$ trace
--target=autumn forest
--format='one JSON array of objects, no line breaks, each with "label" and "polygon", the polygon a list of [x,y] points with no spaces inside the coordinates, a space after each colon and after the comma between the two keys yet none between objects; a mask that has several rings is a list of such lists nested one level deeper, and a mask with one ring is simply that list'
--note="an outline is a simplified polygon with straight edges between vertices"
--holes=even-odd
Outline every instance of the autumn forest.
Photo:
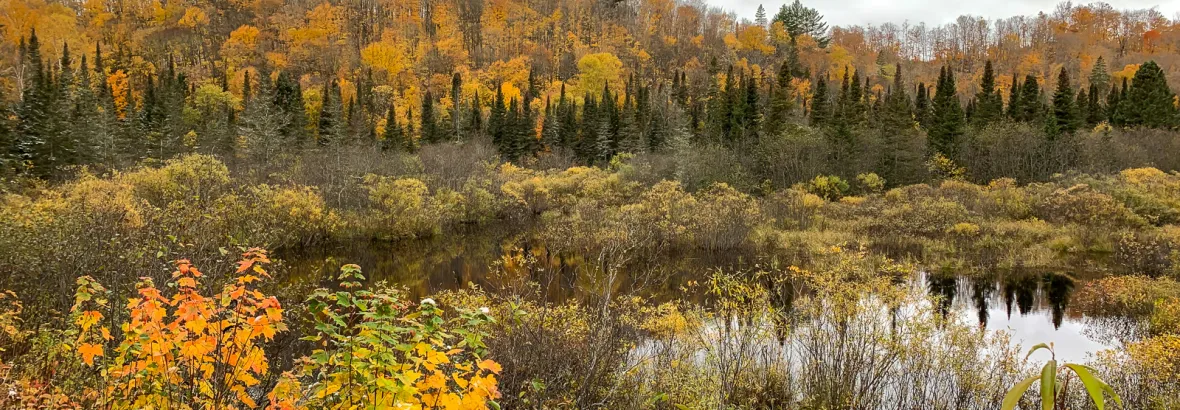
[{"label": "autumn forest", "polygon": [[0,0],[0,408],[473,409],[525,408],[799,409],[1173,409],[1180,405],[1180,15],[1110,4],[1065,2],[1037,14],[992,18],[964,15],[949,23],[828,24],[818,4],[781,0],[743,16],[703,0]]}]

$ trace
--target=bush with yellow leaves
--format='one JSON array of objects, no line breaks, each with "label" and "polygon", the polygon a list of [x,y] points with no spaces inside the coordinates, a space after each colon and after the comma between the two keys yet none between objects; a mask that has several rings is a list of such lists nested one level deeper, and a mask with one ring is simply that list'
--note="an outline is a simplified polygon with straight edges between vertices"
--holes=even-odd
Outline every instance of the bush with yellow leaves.
[{"label": "bush with yellow leaves", "polygon": [[415,305],[404,300],[397,290],[383,288],[373,291],[362,290],[360,281],[366,280],[357,265],[346,265],[341,268],[339,291],[317,289],[307,300],[308,312],[313,315],[316,334],[303,338],[316,344],[317,348],[298,363],[295,371],[284,375],[269,397],[272,409],[340,409],[367,408],[465,410],[499,407],[494,400],[500,397],[496,376],[502,369],[498,363],[484,358],[488,352],[482,325],[493,321],[487,309],[461,310],[449,320],[435,300],[428,298]]}]

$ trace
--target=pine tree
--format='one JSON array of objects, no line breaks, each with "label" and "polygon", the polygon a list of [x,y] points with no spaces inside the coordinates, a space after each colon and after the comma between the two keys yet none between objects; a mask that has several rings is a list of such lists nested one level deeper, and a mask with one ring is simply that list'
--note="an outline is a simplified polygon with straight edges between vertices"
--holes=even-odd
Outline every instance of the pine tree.
[{"label": "pine tree", "polygon": [[985,125],[997,120],[1003,115],[1003,105],[1002,98],[996,90],[995,81],[995,76],[992,63],[989,59],[985,65],[984,72],[980,82],[980,90],[975,97],[976,105],[972,118],[974,123],[980,125]]},{"label": "pine tree", "polygon": [[767,27],[768,23],[766,11],[762,4],[759,4],[755,14],[755,24],[762,27]]},{"label": "pine tree", "polygon": [[774,18],[774,22],[782,22],[790,37],[794,38],[803,34],[807,34],[814,38],[821,47],[826,47],[830,39],[827,34],[828,30],[827,24],[823,22],[823,15],[819,14],[815,9],[806,7],[801,4],[800,0],[796,0],[791,4],[782,6]]},{"label": "pine tree", "polygon": [[1126,97],[1120,99],[1127,109],[1121,110],[1123,122],[1126,126],[1141,126],[1153,128],[1164,128],[1176,126],[1178,122],[1175,97],[1168,85],[1166,76],[1161,68],[1153,61],[1148,61],[1140,66],[1133,79]]},{"label": "pine tree", "polygon": [[809,123],[813,127],[818,127],[826,125],[831,118],[831,106],[828,87],[826,83],[826,74],[821,74],[816,83],[816,89],[812,98]]},{"label": "pine tree", "polygon": [[957,94],[953,70],[944,66],[940,72],[940,76],[933,103],[932,124],[929,128],[928,136],[931,149],[953,159],[957,158],[957,150],[960,138],[964,133],[965,117]]}]

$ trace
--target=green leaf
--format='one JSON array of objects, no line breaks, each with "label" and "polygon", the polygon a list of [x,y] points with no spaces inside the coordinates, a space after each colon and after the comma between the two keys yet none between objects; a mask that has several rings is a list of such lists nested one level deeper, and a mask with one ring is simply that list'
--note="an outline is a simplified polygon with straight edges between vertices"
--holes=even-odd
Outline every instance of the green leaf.
[{"label": "green leaf", "polygon": [[493,410],[500,410],[501,408],[499,404],[495,401],[489,401],[488,404]]},{"label": "green leaf", "polygon": [[1038,380],[1040,376],[1032,376],[1016,384],[1005,396],[1002,402],[1001,410],[1014,410],[1018,404],[1025,391],[1027,391],[1033,382]]},{"label": "green leaf", "polygon": [[1042,369],[1040,380],[1040,387],[1042,410],[1051,410],[1055,407],[1056,389],[1056,380],[1057,364],[1055,360],[1049,360]]},{"label": "green leaf", "polygon": [[1034,345],[1029,351],[1026,355],[1025,359],[1027,360],[1031,355],[1032,354],[1038,350],[1042,349],[1046,349],[1053,353],[1052,349],[1048,344],[1044,343],[1039,343],[1041,344]]},{"label": "green leaf", "polygon": [[1086,366],[1075,364],[1064,365],[1074,371],[1082,382],[1095,405],[1098,410],[1104,410],[1105,406],[1105,399],[1103,393],[1110,394],[1115,401],[1121,407],[1123,404],[1120,398],[1107,383],[1093,375],[1093,369]]}]

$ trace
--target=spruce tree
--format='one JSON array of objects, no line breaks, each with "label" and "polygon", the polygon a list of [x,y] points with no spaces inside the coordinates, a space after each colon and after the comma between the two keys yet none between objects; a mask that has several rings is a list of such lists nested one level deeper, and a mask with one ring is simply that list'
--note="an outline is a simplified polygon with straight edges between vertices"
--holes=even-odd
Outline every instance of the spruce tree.
[{"label": "spruce tree", "polygon": [[1058,78],[1056,91],[1055,91],[1052,102],[1055,120],[1055,129],[1051,130],[1056,133],[1070,133],[1076,130],[1078,126],[1074,98],[1074,93],[1070,83],[1070,79],[1068,73],[1064,67],[1060,71]]},{"label": "spruce tree", "polygon": [[1153,128],[1164,128],[1176,126],[1178,122],[1175,96],[1169,87],[1163,70],[1153,61],[1148,61],[1140,66],[1133,79],[1125,98],[1120,99],[1126,108],[1120,112],[1123,124],[1127,126],[1141,126]]},{"label": "spruce tree", "polygon": [[1022,118],[1023,112],[1023,108],[1021,105],[1021,94],[1022,85],[1017,74],[1013,73],[1011,85],[1009,92],[1007,112],[1007,116],[1014,121],[1018,121]]},{"label": "spruce tree", "polygon": [[383,134],[383,138],[381,146],[383,151],[401,151],[405,149],[406,145],[405,137],[401,126],[398,122],[396,114],[396,106],[394,101],[390,101],[386,116],[386,124]]},{"label": "spruce tree", "polygon": [[1086,120],[1087,124],[1092,127],[1102,122],[1107,120],[1106,115],[1106,108],[1101,102],[1100,95],[1099,95],[1101,88],[1096,84],[1091,84],[1089,90],[1088,110]]},{"label": "spruce tree", "polygon": [[17,128],[15,146],[15,154],[18,160],[32,166],[32,170],[39,176],[50,176],[53,170],[52,159],[47,158],[46,145],[53,131],[51,114],[53,109],[50,80],[41,56],[39,39],[33,29],[27,41],[21,40],[19,63],[23,65],[27,73],[22,89],[22,96],[17,111]]},{"label": "spruce tree", "polygon": [[953,70],[944,66],[940,72],[940,77],[933,103],[932,124],[928,132],[929,145],[931,149],[953,159],[957,158],[957,150],[961,137],[964,133],[964,113],[957,95]]},{"label": "spruce tree", "polygon": [[422,144],[428,144],[438,143],[441,139],[441,135],[435,115],[433,103],[433,98],[431,93],[428,89],[423,95],[422,104],[422,108],[420,114],[420,132]]},{"label": "spruce tree", "polygon": [[464,136],[461,130],[461,125],[463,124],[460,106],[461,105],[462,81],[461,75],[457,72],[453,74],[450,95],[452,104],[451,115],[451,128],[453,131],[452,140],[457,141],[464,139]]},{"label": "spruce tree", "polygon": [[896,130],[912,127],[914,120],[909,98],[906,92],[906,87],[903,73],[900,62],[896,66],[894,74],[894,82],[888,92],[883,110],[883,119],[882,123],[887,129]]},{"label": "spruce tree", "polygon": [[319,114],[317,127],[318,131],[318,139],[317,141],[319,146],[330,146],[343,143],[344,135],[344,128],[343,109],[341,99],[340,88],[334,79],[324,86],[321,109]]},{"label": "spruce tree", "polygon": [[[289,117],[276,105],[274,91],[268,76],[261,74],[258,84],[257,90],[253,98],[244,99],[245,107],[239,124],[240,134],[246,138],[246,152],[253,157],[261,160],[266,164],[270,164],[278,158],[284,150],[285,141],[282,131],[286,126]],[[244,87],[243,96],[250,95],[251,87]],[[250,84],[248,72],[246,84]]]},{"label": "spruce tree", "polygon": [[829,92],[826,80],[826,74],[821,74],[816,83],[816,88],[811,102],[809,124],[813,127],[818,127],[826,125],[831,118],[831,102],[828,96]]},{"label": "spruce tree", "polygon": [[502,87],[497,87],[497,91],[490,110],[487,133],[491,136],[493,144],[503,156],[506,151],[505,136],[506,108],[504,104],[504,97]]},{"label": "spruce tree", "polygon": [[541,139],[542,151],[554,151],[559,144],[560,136],[560,128],[558,124],[557,115],[549,97],[545,98],[545,105],[541,128]]},{"label": "spruce tree", "polygon": [[477,90],[476,92],[472,97],[470,104],[470,111],[468,117],[468,137],[473,139],[477,137],[482,137],[484,132],[483,127],[483,119],[482,110],[479,101],[479,95]]},{"label": "spruce tree", "polygon": [[984,72],[979,85],[980,89],[975,98],[976,104],[974,112],[972,116],[973,123],[980,125],[985,125],[997,120],[1003,115],[1003,107],[1002,98],[996,89],[994,72],[992,63],[989,59],[985,65]]},{"label": "spruce tree", "polygon": [[279,131],[283,137],[285,150],[294,150],[307,145],[309,138],[307,130],[307,116],[304,104],[302,89],[300,83],[291,78],[288,72],[284,71],[279,73],[275,83],[274,100],[274,105],[278,107],[286,117],[283,126]]},{"label": "spruce tree", "polygon": [[924,128],[929,129],[932,125],[933,111],[928,88],[925,84],[920,82],[917,89],[914,104],[915,120]]},{"label": "spruce tree", "polygon": [[790,95],[791,90],[790,83],[792,79],[791,68],[786,62],[780,65],[776,81],[771,84],[769,107],[768,105],[764,126],[764,131],[767,135],[776,136],[781,134],[784,129],[790,113],[793,108],[793,102]]},{"label": "spruce tree", "polygon": [[1110,75],[1107,66],[1103,57],[1099,56],[1093,67],[1089,76],[1089,84],[1098,88],[1096,89],[1104,89],[1110,82]]},{"label": "spruce tree", "polygon": [[1033,74],[1027,74],[1022,84],[1019,106],[1020,110],[1018,114],[1017,120],[1027,122],[1035,122],[1041,118],[1042,104],[1040,92],[1040,87],[1036,78]]}]

